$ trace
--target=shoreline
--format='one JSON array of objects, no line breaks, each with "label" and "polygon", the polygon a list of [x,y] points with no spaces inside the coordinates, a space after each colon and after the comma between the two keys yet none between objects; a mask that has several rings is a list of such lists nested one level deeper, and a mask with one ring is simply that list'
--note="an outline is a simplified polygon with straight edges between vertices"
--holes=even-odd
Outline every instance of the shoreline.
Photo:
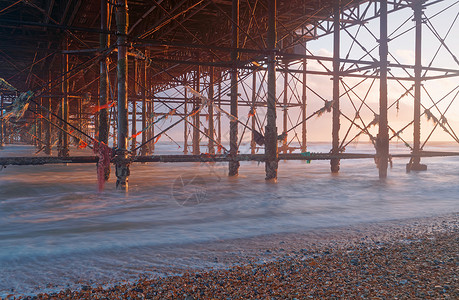
[{"label": "shoreline", "polygon": [[[438,274],[447,287],[440,289],[441,283],[424,286],[425,295],[407,294],[403,297],[415,297],[455,299],[459,296],[457,277],[452,275],[457,269],[459,248],[459,213],[452,213],[447,215],[380,222],[316,229],[299,233],[277,234],[188,245],[178,250],[174,254],[178,259],[185,254],[207,267],[196,268],[171,266],[156,269],[158,276],[149,275],[140,280],[106,285],[82,285],[80,290],[68,290],[47,294],[37,294],[38,299],[85,299],[97,297],[145,299],[185,299],[187,295],[197,299],[208,299],[214,293],[220,293],[217,298],[228,297],[232,299],[243,297],[242,291],[249,293],[256,290],[258,294],[247,294],[247,297],[263,298],[276,295],[272,288],[274,284],[281,287],[299,277],[313,278],[320,275],[317,270],[329,280],[320,280],[323,284],[314,284],[318,280],[309,281],[309,287],[303,288],[303,294],[294,296],[296,289],[284,288],[279,297],[303,298],[307,294],[314,298],[321,297],[313,286],[321,286],[330,290],[335,283],[341,282],[338,290],[346,291],[345,287],[354,282],[342,283],[342,278],[355,276],[360,272],[375,272],[380,278],[373,283],[389,285],[384,278],[388,276],[384,268],[370,268],[372,264],[370,255],[399,263],[397,267],[401,279],[396,282],[389,276],[392,285],[391,296],[394,289],[407,292],[411,290],[408,285],[410,278],[403,277],[407,270],[414,269],[421,270],[415,279],[418,283],[433,276],[431,273],[423,275],[421,269],[430,270],[428,259],[442,261]],[[372,285],[354,291],[358,294],[323,294],[327,297],[351,297],[363,295],[369,297],[387,297],[382,294],[371,293]],[[286,271],[292,268],[303,271],[289,275],[289,280],[278,280]],[[409,257],[423,257],[424,261],[402,258],[406,251]],[[30,299],[12,294],[9,299]],[[255,280],[259,282],[260,288],[250,287]],[[444,253],[438,253],[437,248],[446,249]],[[263,270],[265,274],[258,276],[259,270]],[[448,259],[443,259],[442,255],[449,255]],[[241,283],[237,278],[246,278]],[[280,275],[265,276],[269,273]],[[225,281],[225,275],[231,278]]]}]

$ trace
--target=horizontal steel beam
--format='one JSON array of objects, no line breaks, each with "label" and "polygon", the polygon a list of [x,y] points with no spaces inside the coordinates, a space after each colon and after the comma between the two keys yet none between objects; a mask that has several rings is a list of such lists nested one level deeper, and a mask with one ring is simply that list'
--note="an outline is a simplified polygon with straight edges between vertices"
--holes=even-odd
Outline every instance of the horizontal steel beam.
[{"label": "horizontal steel beam", "polygon": [[[170,163],[175,162],[218,162],[241,161],[252,161],[265,162],[265,154],[239,154],[234,157],[227,155],[216,155],[202,154],[200,155],[164,155],[136,156],[131,159],[132,162],[166,162]],[[76,156],[67,158],[51,157],[8,157],[0,158],[0,166],[15,165],[36,165],[53,164],[76,163],[98,163],[98,157],[94,156]],[[287,154],[279,153],[279,160],[320,160],[343,159],[374,159],[377,154],[353,153],[342,153],[338,155],[333,155],[329,153],[313,153],[306,152],[304,153],[297,153]],[[448,152],[426,151],[421,151],[419,155],[414,155],[409,153],[399,154],[391,154],[390,157],[395,158],[410,158],[415,156],[424,157],[442,157],[459,156],[459,152]]]}]

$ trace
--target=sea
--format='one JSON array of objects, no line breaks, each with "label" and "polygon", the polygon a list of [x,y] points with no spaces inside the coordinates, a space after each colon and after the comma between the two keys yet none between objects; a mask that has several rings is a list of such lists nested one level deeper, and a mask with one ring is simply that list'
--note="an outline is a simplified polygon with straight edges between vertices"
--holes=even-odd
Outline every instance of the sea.
[{"label": "sea", "polygon": [[[278,183],[265,182],[264,163],[241,162],[239,177],[227,177],[227,163],[136,163],[132,165],[128,193],[115,190],[114,170],[103,192],[98,190],[95,164],[82,164],[0,167],[0,298],[9,295],[32,295],[69,288],[80,288],[84,284],[111,284],[133,280],[141,276],[172,274],[162,270],[215,267],[211,262],[202,260],[192,253],[177,255],[183,247],[273,234],[303,232],[316,229],[422,217],[431,217],[459,211],[459,157],[422,158],[428,171],[406,173],[407,158],[394,158],[386,180],[380,180],[375,162],[371,159],[342,160],[340,173],[331,174],[329,161],[279,161]],[[0,157],[44,155],[30,145],[7,145],[0,152]],[[427,146],[425,150],[459,152],[459,144],[437,142]],[[360,143],[346,147],[347,153],[375,153],[372,144]],[[174,144],[158,144],[156,152],[166,154],[179,154],[181,150]],[[330,152],[330,143],[309,143],[309,152]],[[391,153],[409,153],[402,143],[391,145]],[[90,150],[72,150],[72,155],[91,155]],[[249,145],[243,144],[240,152],[248,153]]]}]

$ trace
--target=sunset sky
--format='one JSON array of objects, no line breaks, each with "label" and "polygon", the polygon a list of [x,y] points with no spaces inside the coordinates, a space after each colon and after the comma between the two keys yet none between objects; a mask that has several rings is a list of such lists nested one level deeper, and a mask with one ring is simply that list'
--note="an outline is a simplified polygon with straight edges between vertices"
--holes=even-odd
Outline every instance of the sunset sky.
[{"label": "sunset sky", "polygon": [[[397,37],[389,42],[389,62],[396,63],[395,59],[402,64],[414,65],[415,30],[412,9],[404,9],[389,15],[388,26],[389,37]],[[375,38],[379,37],[379,19],[368,22],[365,27],[354,26],[348,29],[349,34],[343,30],[341,32],[341,58],[346,57],[353,41],[348,34],[356,36],[361,44],[367,49],[373,49],[370,56],[365,56],[364,51],[354,42],[348,58],[366,60],[379,59],[378,44]],[[413,119],[413,96],[408,94],[401,97],[412,85],[413,81],[401,81],[405,88],[394,80],[389,80],[388,103],[393,106],[389,109],[389,124],[395,131],[399,131]],[[459,42],[454,33],[459,31],[459,23],[457,9],[449,9],[439,14],[444,8],[452,5],[452,0],[430,6],[425,12],[436,31],[442,37],[452,53],[459,56]],[[351,100],[357,108],[362,104],[355,94],[363,99],[368,91],[366,103],[374,112],[379,113],[379,83],[377,79],[368,92],[373,79],[369,79],[353,90],[356,94],[350,93],[340,98],[342,113],[351,119],[356,115]],[[443,112],[449,105],[458,91],[457,76],[445,79],[422,82],[427,91],[422,90],[422,104],[429,109],[432,105],[431,96],[436,102],[447,94],[453,92],[436,106]],[[307,122],[308,141],[331,141],[331,113],[327,113],[319,117],[314,117]],[[422,65],[426,66],[430,64],[441,43],[424,23],[423,28]],[[332,101],[332,81],[330,77],[318,75],[307,75],[307,85],[324,99]],[[307,42],[307,47],[314,55],[333,57],[333,35]],[[444,47],[440,48],[431,66],[456,69],[459,68],[452,56]],[[452,128],[459,131],[459,106],[457,98],[445,115]],[[308,90],[307,97],[307,116],[324,106],[324,101]],[[247,101],[251,96],[251,76],[243,84],[239,86],[240,101]],[[421,118],[421,139],[425,140],[434,126],[433,121],[428,121],[424,114]],[[450,135],[438,126],[429,141],[453,141]],[[374,114],[369,108],[363,107],[359,114],[366,124],[373,120]],[[290,120],[288,125],[290,129],[297,122],[300,110],[292,107],[289,111]],[[279,102],[283,102],[283,76],[278,73],[277,90]],[[183,141],[183,125],[181,124],[169,133],[175,139]],[[326,71],[317,61],[308,60],[308,70]],[[412,125],[399,134],[405,141],[412,141]],[[245,123],[247,119],[248,107],[239,107],[239,119]],[[222,119],[223,125],[223,140],[227,137],[229,119],[225,115]],[[342,117],[341,126],[341,138],[346,134],[350,123]],[[394,76],[408,77],[406,72],[398,67],[390,70]],[[347,78],[343,81],[350,87],[361,81],[361,78]],[[278,108],[278,133],[282,133],[282,110]],[[296,86],[297,95],[301,98],[301,84],[297,81],[292,87]],[[359,142],[368,142],[369,138],[363,134],[354,141]],[[257,112],[260,118],[264,120],[265,108],[258,108]],[[347,140],[353,137],[359,130],[355,127],[349,133]],[[373,126],[370,131],[375,137],[377,133],[377,126]],[[438,118],[442,117],[434,107],[431,111]],[[332,62],[322,62],[327,68],[332,69]],[[437,72],[428,72],[426,76],[443,75]],[[250,134],[247,130],[244,136],[245,141],[250,140]],[[301,140],[301,127],[297,127],[297,134]],[[289,98],[292,97],[292,102],[297,102],[289,90]],[[398,111],[394,102],[399,98]],[[207,140],[204,136],[201,144],[205,144]],[[301,74],[295,74],[297,78],[302,79]],[[409,74],[413,75],[413,70],[408,70]],[[341,95],[345,92],[341,85]],[[292,138],[295,134],[290,134],[288,140]],[[425,111],[421,106],[421,114]],[[239,133],[244,130],[240,126]],[[224,107],[228,112],[230,107]],[[203,124],[207,126],[203,118]],[[457,2],[453,8],[458,6]]]}]

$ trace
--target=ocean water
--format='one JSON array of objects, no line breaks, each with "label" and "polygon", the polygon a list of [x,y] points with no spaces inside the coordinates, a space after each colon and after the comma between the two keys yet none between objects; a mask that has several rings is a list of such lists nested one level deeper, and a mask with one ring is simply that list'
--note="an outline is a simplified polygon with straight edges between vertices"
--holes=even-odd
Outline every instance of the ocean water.
[{"label": "ocean water", "polygon": [[[299,162],[295,161],[280,161],[278,184],[268,183],[264,181],[264,165],[253,162],[241,162],[240,176],[233,178],[226,177],[227,164],[175,163],[132,164],[128,195],[114,190],[114,175],[102,193],[97,191],[96,170],[94,165],[80,165],[10,166],[0,171],[0,298],[10,294],[32,294],[45,291],[79,287],[83,284],[106,283],[130,280],[141,274],[159,274],[163,269],[203,268],[214,266],[210,261],[201,259],[198,253],[187,252],[185,256],[175,255],[186,245],[277,233],[306,231],[312,229],[379,221],[439,215],[459,211],[459,157],[424,158],[428,171],[405,173],[406,159],[394,159],[387,180],[381,181],[373,160],[342,160],[340,174],[330,174],[328,161]],[[33,147],[21,145],[9,145],[0,152],[0,156],[33,155]],[[459,145],[437,143],[425,150],[459,151]],[[347,152],[373,153],[371,145],[360,144],[348,147]],[[311,143],[308,150],[314,152],[328,152],[329,144]],[[407,153],[402,145],[392,145],[391,153]],[[158,152],[171,153],[171,145],[159,145]]]}]

